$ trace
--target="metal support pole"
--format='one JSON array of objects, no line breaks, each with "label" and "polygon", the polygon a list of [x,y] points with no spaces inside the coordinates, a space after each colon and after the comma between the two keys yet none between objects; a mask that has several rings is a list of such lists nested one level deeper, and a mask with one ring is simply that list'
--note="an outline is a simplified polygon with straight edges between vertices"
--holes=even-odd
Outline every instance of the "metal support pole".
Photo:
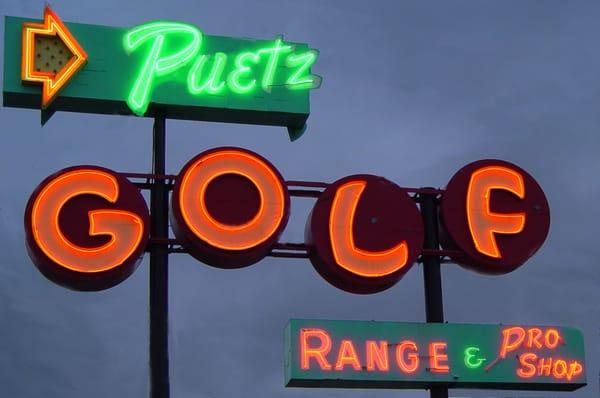
[{"label": "metal support pole", "polygon": [[[168,243],[152,243],[150,250],[150,275],[149,294],[150,330],[150,398],[169,398],[168,324]],[[151,215],[151,238],[164,238],[166,242],[168,236],[168,188],[164,179],[155,179],[152,184],[150,201]],[[153,174],[165,175],[166,151],[166,136],[165,132],[166,122],[164,115],[157,115],[154,120],[153,135]]]},{"label": "metal support pole", "polygon": [[[433,255],[429,254],[423,256],[424,290],[425,294],[426,314],[426,321],[429,323],[444,323],[443,306],[443,302],[440,265],[441,263],[439,255]],[[432,194],[422,194],[420,197],[420,208],[425,230],[424,248],[428,249],[439,250],[438,225],[438,201],[436,195]],[[430,392],[430,398],[448,398],[448,388],[444,387],[431,387]]]}]

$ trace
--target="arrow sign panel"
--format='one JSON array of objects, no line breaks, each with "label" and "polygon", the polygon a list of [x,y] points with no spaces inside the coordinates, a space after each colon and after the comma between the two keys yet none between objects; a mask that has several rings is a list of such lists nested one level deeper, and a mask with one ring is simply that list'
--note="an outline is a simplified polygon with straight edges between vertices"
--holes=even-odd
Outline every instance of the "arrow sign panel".
[{"label": "arrow sign panel", "polygon": [[5,106],[41,109],[47,114],[57,111],[146,116],[151,118],[160,113],[169,118],[282,126],[287,127],[293,140],[303,133],[309,113],[309,91],[320,86],[321,78],[310,71],[319,53],[305,44],[285,41],[281,36],[267,40],[258,40],[206,35],[196,26],[181,22],[154,21],[126,28],[64,22],[47,6],[43,21],[5,16],[5,45],[3,98]]},{"label": "arrow sign panel", "polygon": [[[44,15],[44,23],[24,23],[22,37],[22,51],[21,74],[23,82],[42,83],[42,97],[41,108],[46,109],[61,89],[83,67],[87,60],[87,55],[57,15],[52,11],[50,7],[46,5]],[[44,64],[37,62],[42,59],[42,53],[51,58]],[[63,57],[66,61],[58,60],[58,65],[49,61]],[[58,52],[58,56],[51,53],[52,49]]]}]

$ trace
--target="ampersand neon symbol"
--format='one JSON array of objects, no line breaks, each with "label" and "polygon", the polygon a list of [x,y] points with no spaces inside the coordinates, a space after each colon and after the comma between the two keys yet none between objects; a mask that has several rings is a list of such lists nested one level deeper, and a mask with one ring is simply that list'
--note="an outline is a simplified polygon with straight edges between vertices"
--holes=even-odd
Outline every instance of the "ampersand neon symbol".
[{"label": "ampersand neon symbol", "polygon": [[480,367],[487,358],[479,357],[480,349],[477,347],[467,347],[464,352],[464,362],[467,367],[471,369],[476,369]]}]

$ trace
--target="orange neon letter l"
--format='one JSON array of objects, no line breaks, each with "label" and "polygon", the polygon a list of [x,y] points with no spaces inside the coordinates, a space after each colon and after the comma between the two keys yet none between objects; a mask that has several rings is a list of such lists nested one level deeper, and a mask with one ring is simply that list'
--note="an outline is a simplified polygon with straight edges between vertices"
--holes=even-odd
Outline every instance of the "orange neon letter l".
[{"label": "orange neon letter l", "polygon": [[521,174],[509,168],[500,166],[491,166],[481,168],[472,174],[469,184],[467,194],[466,209],[469,228],[474,244],[478,252],[494,258],[502,258],[494,236],[495,233],[508,234],[517,234],[523,230],[525,223],[525,213],[501,214],[493,213],[490,209],[491,190],[498,189],[509,191],[522,199],[525,197],[525,186]]},{"label": "orange neon letter l", "polygon": [[408,250],[407,243],[403,241],[388,250],[377,252],[372,252],[359,249],[355,244],[352,230],[356,209],[361,196],[366,186],[366,181],[351,181],[339,187],[334,197],[329,220],[329,229],[332,249],[335,260],[343,268],[355,274],[367,277],[378,277],[388,275],[400,269],[406,265],[408,257]]}]

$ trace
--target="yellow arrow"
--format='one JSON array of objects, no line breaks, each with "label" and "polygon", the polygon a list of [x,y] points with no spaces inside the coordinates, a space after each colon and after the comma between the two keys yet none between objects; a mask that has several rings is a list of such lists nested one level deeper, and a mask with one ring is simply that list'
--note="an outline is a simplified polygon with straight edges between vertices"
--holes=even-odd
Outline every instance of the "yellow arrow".
[{"label": "yellow arrow", "polygon": [[[57,15],[56,15],[47,4],[44,11],[44,23],[24,23],[22,30],[22,54],[21,77],[23,82],[42,83],[42,99],[41,108],[46,109],[66,83],[84,66],[87,61],[87,54],[76,40]],[[60,70],[41,70],[35,67],[35,58],[41,56],[39,49],[36,48],[36,39],[41,37],[54,37],[59,39],[67,48],[70,52],[71,56],[68,61],[64,64]],[[38,40],[37,45],[41,42]]]}]

